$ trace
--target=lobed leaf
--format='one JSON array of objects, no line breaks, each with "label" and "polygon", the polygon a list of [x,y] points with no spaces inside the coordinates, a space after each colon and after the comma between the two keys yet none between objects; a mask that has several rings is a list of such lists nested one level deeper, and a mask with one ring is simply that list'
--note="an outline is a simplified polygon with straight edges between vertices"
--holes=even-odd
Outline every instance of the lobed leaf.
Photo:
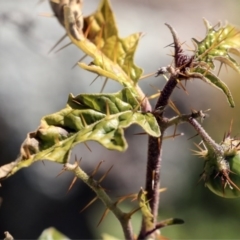
[{"label": "lobed leaf", "polygon": [[85,29],[89,27],[87,38],[102,50],[100,51],[111,60],[117,63],[132,80],[137,81],[142,74],[142,69],[136,66],[133,61],[134,54],[136,50],[139,40],[142,34],[140,33],[133,34],[124,39],[120,38],[118,35],[118,30],[116,25],[115,18],[108,0],[103,0],[100,5],[97,11],[93,14],[89,16],[84,18]]},{"label": "lobed leaf", "polygon": [[93,59],[92,63],[88,66],[84,63],[78,64],[83,68],[93,72],[107,77],[111,76],[112,79],[117,81],[122,85],[130,87],[137,83],[138,80],[142,74],[143,70],[135,65],[133,61],[134,56],[139,40],[142,35],[141,33],[133,34],[124,39],[120,38],[118,35],[118,31],[116,26],[115,19],[108,0],[102,0],[99,7],[96,12],[87,17],[84,18],[84,29],[80,29],[78,28],[74,12],[70,6],[65,6],[64,10],[65,28],[72,42],[88,55],[92,57]]},{"label": "lobed leaf", "polygon": [[84,69],[105,77],[106,77],[105,84],[109,78],[118,82],[125,87],[131,88],[140,102],[145,111],[151,111],[151,106],[148,100],[137,83],[143,73],[142,69],[135,65],[134,60],[134,56],[139,40],[143,33],[136,33],[131,35],[124,39],[119,37],[113,13],[108,0],[102,0],[96,12],[87,17],[83,17],[82,10],[82,1],[74,0],[58,1],[58,0],[51,4],[52,10],[53,10],[61,25],[65,27],[67,33],[64,37],[68,35],[72,42],[82,50],[87,55],[94,59],[90,64],[79,62],[78,65]]},{"label": "lobed leaf", "polygon": [[238,62],[234,58],[230,56],[230,53],[237,56],[240,56],[240,30],[234,26],[230,24],[225,24],[227,25],[221,27],[219,23],[216,27],[210,25],[210,23],[204,18],[204,22],[207,29],[207,34],[205,38],[200,42],[193,38],[196,48],[196,57],[198,61],[202,61],[206,63],[210,68],[214,69],[214,64],[213,60],[217,60],[228,65],[239,73],[240,73],[240,66]]},{"label": "lobed leaf", "polygon": [[133,124],[138,124],[149,134],[156,137],[160,137],[160,131],[156,119],[150,112],[144,113],[139,111],[139,104],[132,93],[128,88],[124,88],[123,90],[114,94],[81,94],[75,97],[70,94],[66,108],[56,113],[44,117],[41,121],[39,128],[35,131],[28,134],[26,139],[23,143],[20,150],[20,156],[16,161],[0,167],[0,179],[11,175],[23,167],[27,167],[36,161],[45,159],[63,164],[67,163],[72,149],[76,144],[90,140],[98,142],[108,149],[113,150],[124,151],[127,147],[127,143],[125,139],[123,129],[128,127]]}]

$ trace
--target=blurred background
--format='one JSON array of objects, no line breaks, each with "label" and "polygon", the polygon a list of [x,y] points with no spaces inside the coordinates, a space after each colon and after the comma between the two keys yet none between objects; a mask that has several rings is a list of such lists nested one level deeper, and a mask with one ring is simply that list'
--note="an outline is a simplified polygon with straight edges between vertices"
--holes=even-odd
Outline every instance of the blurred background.
[{"label": "blurred background", "polygon": [[[74,44],[57,53],[48,54],[49,49],[66,33],[55,18],[38,16],[44,13],[52,13],[47,0],[38,5],[36,0],[0,1],[0,138],[0,165],[13,161],[19,153],[19,149],[28,132],[37,129],[42,116],[58,111],[64,107],[69,93],[77,94],[99,92],[104,80],[100,78],[89,86],[95,75],[84,71],[77,67],[70,69],[84,55]],[[53,226],[72,239],[82,239],[99,238],[105,232],[123,239],[120,226],[114,216],[110,213],[98,228],[97,225],[104,211],[104,206],[99,200],[82,213],[79,211],[96,195],[79,180],[68,194],[67,190],[74,176],[69,172],[55,178],[63,166],[45,161],[36,163],[29,168],[22,170],[2,183],[0,190],[1,203],[0,210],[0,239],[4,236],[3,232],[8,231],[17,239],[36,239],[44,229]],[[185,224],[166,228],[161,231],[163,235],[172,239],[239,239],[240,199],[224,199],[214,195],[202,183],[196,184],[203,169],[203,160],[192,155],[191,149],[195,149],[194,142],[199,144],[199,137],[187,140],[196,134],[190,126],[186,124],[178,127],[178,132],[183,132],[184,136],[164,141],[163,161],[161,175],[161,186],[168,188],[161,196],[159,219],[177,217],[185,220]],[[239,0],[227,1],[223,0],[201,1],[184,0],[180,1],[168,0],[111,0],[119,30],[120,36],[124,37],[134,32],[142,32],[147,33],[140,42],[135,58],[136,63],[143,68],[146,74],[156,71],[159,67],[168,65],[172,60],[170,56],[171,48],[163,48],[172,42],[171,34],[164,24],[166,22],[172,25],[177,31],[181,40],[192,47],[191,38],[203,39],[206,30],[202,20],[203,16],[214,25],[220,20],[240,25],[240,7]],[[145,185],[147,137],[133,134],[143,131],[135,125],[125,131],[129,146],[125,153],[109,151],[94,142],[89,142],[92,153],[83,145],[76,146],[73,153],[82,158],[82,168],[89,174],[101,160],[105,161],[100,168],[97,178],[104,174],[110,166],[115,165],[103,184],[113,198],[140,191],[140,187]],[[216,141],[220,142],[233,119],[233,136],[240,134],[240,76],[232,70],[223,68],[220,75],[229,86],[233,94],[236,105],[235,109],[230,108],[223,93],[198,80],[187,83],[188,96],[180,89],[176,89],[172,99],[182,113],[189,113],[191,109],[202,110],[210,108],[209,116],[202,125]],[[147,96],[157,92],[151,85],[161,89],[166,81],[161,77],[144,79],[140,84]],[[84,15],[88,15],[97,8],[99,1],[89,0],[84,2]],[[109,81],[104,92],[117,92],[121,87],[117,83]],[[133,216],[133,223],[137,234],[140,222],[139,212]],[[134,209],[136,203],[122,203],[123,209]],[[66,39],[60,46],[66,45],[70,41]],[[173,112],[169,109],[168,116],[173,116]],[[169,129],[167,134],[172,134],[174,129]],[[84,62],[89,63],[89,58]]]}]

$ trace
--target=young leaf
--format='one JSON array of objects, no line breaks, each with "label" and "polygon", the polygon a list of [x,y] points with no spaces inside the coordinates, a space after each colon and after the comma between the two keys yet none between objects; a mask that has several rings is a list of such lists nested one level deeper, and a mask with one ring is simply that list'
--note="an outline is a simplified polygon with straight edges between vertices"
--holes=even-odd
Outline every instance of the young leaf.
[{"label": "young leaf", "polygon": [[[82,62],[77,64],[84,69],[118,82],[125,87],[131,88],[133,92],[135,92],[137,100],[141,101],[141,105],[145,111],[151,111],[151,107],[145,95],[139,87],[137,83],[143,72],[143,70],[135,65],[133,59],[139,40],[143,33],[136,33],[131,35],[124,39],[120,38],[118,35],[118,31],[116,26],[115,19],[108,0],[102,0],[97,11],[88,17],[82,17],[81,11],[81,2],[74,0],[67,4],[59,3],[55,2],[52,6],[53,11],[61,24],[65,27],[67,33],[72,42],[77,46],[87,55],[94,59],[89,65]],[[81,23],[83,18],[84,25]]]},{"label": "young leaf", "polygon": [[[118,36],[118,32],[114,16],[110,5],[108,0],[103,0],[95,13],[89,16],[84,18],[84,22],[86,26],[90,28],[87,38],[91,41],[97,46],[99,45],[99,41],[102,41],[100,46],[101,52],[105,55],[111,60],[119,65],[124,71],[132,80],[137,81],[142,74],[142,69],[136,66],[133,62],[133,58],[140,38],[142,34],[140,33],[133,34],[124,39],[123,39]],[[101,40],[98,36],[102,36]]]},{"label": "young leaf", "polygon": [[[80,48],[80,49],[93,58],[93,62],[89,65],[83,63],[79,64],[83,68],[93,72],[113,79],[125,86],[129,87],[136,83],[142,74],[142,69],[136,66],[133,61],[134,54],[140,38],[142,34],[140,33],[133,34],[124,39],[119,38],[114,16],[109,4],[109,0],[102,0],[98,9],[96,12],[89,16],[84,18],[84,27],[83,31],[77,27],[76,19],[71,6],[65,6],[64,10],[65,28],[72,42]],[[84,32],[87,36],[85,37]]]},{"label": "young leaf", "polygon": [[232,55],[240,56],[240,30],[234,26],[230,24],[226,24],[225,26],[220,26],[220,24],[216,27],[211,26],[209,22],[204,18],[204,22],[207,29],[207,34],[205,38],[200,42],[193,38],[196,48],[196,59],[199,61],[205,62],[210,68],[214,69],[214,64],[213,60],[217,60],[228,65],[239,73],[240,73],[240,66],[238,62],[232,57],[231,57],[229,53],[234,54]]},{"label": "young leaf", "polygon": [[90,140],[98,142],[108,149],[113,150],[124,151],[127,147],[127,143],[125,139],[123,129],[128,127],[132,124],[138,124],[149,134],[156,137],[160,137],[160,131],[155,117],[150,113],[145,113],[137,111],[139,104],[132,93],[127,87],[115,94],[82,94],[75,97],[70,94],[66,108],[56,113],[44,117],[41,121],[39,128],[35,131],[28,134],[26,139],[23,143],[20,150],[20,157],[15,161],[0,168],[0,179],[11,175],[23,167],[27,167],[36,161],[45,159],[63,164],[68,162],[71,150],[76,144]]},{"label": "young leaf", "polygon": [[199,78],[214,86],[218,89],[223,91],[223,92],[226,96],[231,107],[234,107],[234,101],[231,92],[226,84],[222,81],[213,73],[204,68],[198,66],[198,67],[192,69],[192,72],[188,72],[188,76],[192,76],[196,78]]}]

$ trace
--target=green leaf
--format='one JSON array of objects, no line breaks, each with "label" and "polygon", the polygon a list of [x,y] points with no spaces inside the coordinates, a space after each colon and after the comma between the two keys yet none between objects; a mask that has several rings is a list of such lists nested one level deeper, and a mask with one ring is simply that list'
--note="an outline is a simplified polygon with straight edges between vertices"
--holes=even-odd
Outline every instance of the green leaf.
[{"label": "green leaf", "polygon": [[63,234],[53,227],[49,227],[51,228],[46,229],[43,231],[38,239],[39,240],[71,240]]},{"label": "green leaf", "polygon": [[118,36],[118,31],[116,25],[114,16],[108,0],[102,0],[96,12],[87,17],[83,17],[82,10],[82,1],[70,1],[69,3],[54,1],[55,2],[50,4],[55,15],[58,19],[61,25],[65,27],[67,34],[73,43],[83,51],[87,55],[94,59],[90,64],[79,62],[78,65],[84,69],[105,77],[106,77],[105,84],[108,79],[112,79],[120,83],[122,86],[130,88],[135,93],[136,97],[146,111],[151,111],[151,107],[145,95],[139,87],[137,83],[143,73],[142,69],[135,65],[134,60],[134,55],[140,39],[143,33],[135,33],[123,39]]},{"label": "green leaf", "polygon": [[[193,71],[191,72],[188,72],[188,74],[190,77],[192,72],[194,77],[198,77],[215,87],[223,92],[226,96],[231,107],[233,107],[235,106],[233,98],[231,92],[226,84],[222,81],[213,73],[204,68],[200,67],[197,67],[191,70]],[[197,76],[194,73],[197,73],[201,75]]]},{"label": "green leaf", "polygon": [[124,151],[127,147],[127,143],[125,139],[123,129],[128,127],[133,124],[139,124],[148,134],[156,137],[160,137],[160,131],[156,119],[150,112],[144,113],[139,110],[139,104],[132,93],[128,88],[124,88],[123,90],[114,94],[82,94],[75,97],[70,94],[66,108],[56,113],[44,117],[41,121],[39,128],[35,131],[28,134],[26,139],[23,143],[20,150],[20,156],[15,162],[5,165],[0,168],[0,178],[7,177],[23,167],[27,167],[36,161],[45,159],[63,164],[68,162],[71,150],[76,144],[90,140],[95,141],[101,144],[106,148],[112,150]]},{"label": "green leaf", "polygon": [[137,81],[142,74],[142,69],[136,66],[133,62],[133,58],[140,38],[142,34],[140,33],[133,34],[124,39],[120,38],[118,35],[118,31],[113,13],[110,5],[108,0],[103,0],[100,5],[97,11],[93,14],[89,16],[84,18],[84,23],[89,27],[90,25],[90,30],[88,34],[87,38],[100,48],[101,52],[111,60],[117,63],[132,80]]},{"label": "green leaf", "polygon": [[234,55],[240,56],[240,30],[231,24],[227,24],[221,27],[219,23],[217,27],[211,26],[209,22],[205,18],[204,20],[207,30],[207,34],[205,38],[200,42],[195,39],[192,39],[196,45],[196,57],[198,61],[205,62],[210,68],[214,69],[214,64],[213,60],[217,60],[228,65],[239,73],[240,73],[240,66],[238,62],[232,57],[228,54],[230,53]]},{"label": "green leaf", "polygon": [[77,23],[75,18],[73,9],[69,6],[65,6],[64,10],[65,28],[72,42],[88,55],[94,59],[90,65],[82,63],[78,65],[83,68],[103,76],[109,77],[114,80],[125,86],[132,87],[135,85],[142,74],[143,70],[135,65],[133,61],[134,55],[140,38],[143,34],[139,33],[133,34],[124,39],[120,38],[118,35],[118,31],[116,26],[115,19],[108,0],[102,0],[99,7],[96,12],[89,16],[84,18],[84,27],[83,31],[77,27]]}]

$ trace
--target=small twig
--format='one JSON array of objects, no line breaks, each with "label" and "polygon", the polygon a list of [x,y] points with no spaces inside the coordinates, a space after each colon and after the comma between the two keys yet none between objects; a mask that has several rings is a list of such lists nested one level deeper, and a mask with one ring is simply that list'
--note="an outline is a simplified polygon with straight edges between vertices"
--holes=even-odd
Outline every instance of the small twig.
[{"label": "small twig", "polygon": [[121,224],[124,233],[125,239],[132,240],[134,239],[131,223],[127,213],[122,212],[117,206],[118,205],[114,202],[112,200],[107,194],[104,189],[100,186],[99,182],[95,180],[84,172],[79,166],[77,162],[73,164],[69,163],[65,164],[65,168],[66,170],[74,172],[75,176],[79,178],[85,183],[95,192],[97,196],[104,204],[107,208],[113,212],[113,213],[117,218]]},{"label": "small twig", "polygon": [[167,120],[165,126],[165,128],[167,128],[174,125],[178,125],[182,123],[189,122],[189,118],[194,118],[192,119],[201,118],[201,119],[205,118],[205,113],[204,115],[203,111],[196,111],[198,112],[193,112],[190,114],[184,114],[177,116],[176,116],[172,118]]},{"label": "small twig", "polygon": [[200,135],[204,142],[208,147],[208,149],[212,151],[216,154],[221,158],[223,155],[223,150],[221,146],[214,141],[202,127],[198,121],[192,117],[191,116],[188,120],[188,121],[194,128],[198,134],[199,135]]},{"label": "small twig", "polygon": [[166,67],[171,74],[171,75],[163,90],[162,89],[161,94],[155,106],[155,110],[161,108],[162,112],[168,104],[169,99],[173,91],[177,85],[178,83],[177,79],[178,77],[178,72],[176,72],[174,68],[170,66]]}]

